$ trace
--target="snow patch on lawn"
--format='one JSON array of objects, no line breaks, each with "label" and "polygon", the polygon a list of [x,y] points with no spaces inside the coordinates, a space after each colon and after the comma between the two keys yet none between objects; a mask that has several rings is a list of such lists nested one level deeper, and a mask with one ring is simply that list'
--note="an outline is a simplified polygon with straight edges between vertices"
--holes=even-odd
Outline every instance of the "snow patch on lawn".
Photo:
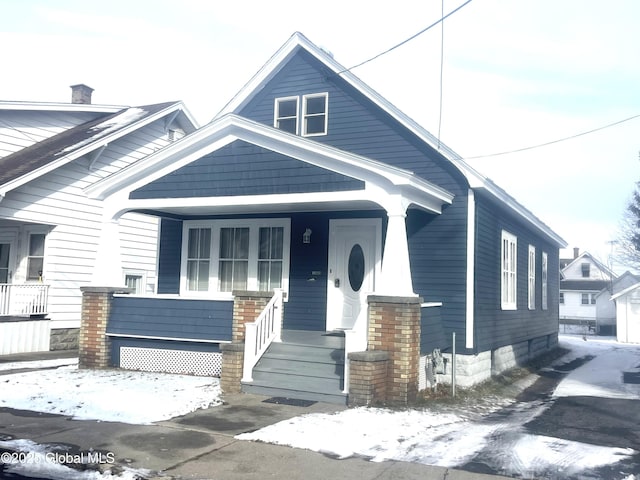
[{"label": "snow patch on lawn", "polygon": [[220,387],[218,378],[119,370],[80,370],[76,367],[64,367],[53,370],[45,370],[0,376],[0,407],[5,407],[71,416],[75,419],[110,421],[137,424],[147,424],[183,415],[196,410],[220,404]]}]

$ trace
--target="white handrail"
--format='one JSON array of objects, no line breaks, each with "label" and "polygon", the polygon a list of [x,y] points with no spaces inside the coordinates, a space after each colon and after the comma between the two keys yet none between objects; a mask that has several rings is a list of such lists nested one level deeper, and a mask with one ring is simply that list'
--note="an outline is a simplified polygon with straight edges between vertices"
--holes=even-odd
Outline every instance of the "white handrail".
[{"label": "white handrail", "polygon": [[281,341],[283,303],[283,293],[282,289],[274,289],[274,295],[255,321],[250,323],[245,323],[245,345],[242,382],[253,382],[252,373],[253,368],[273,341]]},{"label": "white handrail", "polygon": [[35,283],[33,284],[0,284],[0,315],[14,315],[18,316],[25,315],[43,315],[48,313],[48,292],[49,286],[43,284]]}]

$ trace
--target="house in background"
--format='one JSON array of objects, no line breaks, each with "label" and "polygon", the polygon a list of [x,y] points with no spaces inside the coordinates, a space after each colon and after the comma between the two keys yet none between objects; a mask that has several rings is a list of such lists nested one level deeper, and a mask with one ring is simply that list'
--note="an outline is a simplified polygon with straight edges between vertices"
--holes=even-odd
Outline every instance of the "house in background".
[{"label": "house in background", "polygon": [[640,280],[636,276],[636,281],[632,284],[623,289],[619,289],[611,296],[611,300],[615,303],[616,309],[617,341],[625,343],[640,343]]},{"label": "house in background", "polygon": [[[161,220],[157,294],[146,296],[114,295],[107,331],[112,364],[188,371],[201,358],[219,362],[220,348],[231,341],[241,328],[231,323],[238,313],[238,298],[269,292],[275,309],[283,298],[282,331],[255,365],[247,365],[247,358],[256,352],[246,339],[243,390],[292,397],[344,400],[349,393],[349,352],[384,350],[388,345],[371,333],[379,326],[371,315],[372,303],[390,297],[400,305],[419,305],[422,337],[414,340],[422,371],[435,349],[451,354],[453,332],[456,336],[459,385],[472,385],[556,346],[558,332],[559,250],[566,243],[538,218],[306,38],[296,32],[212,122],[162,150],[89,186],[86,193],[105,206],[105,229],[130,212],[144,213]],[[95,284],[118,286],[121,268],[115,250],[117,230],[111,226],[112,239],[101,244],[110,269],[95,272]]]},{"label": "house in background", "polygon": [[574,255],[572,259],[561,259],[560,300],[560,323],[564,325],[579,325],[592,332],[604,335],[610,335],[615,334],[615,306],[611,299],[612,284],[617,279],[617,275],[610,269],[587,252],[580,253],[579,248],[574,248]]},{"label": "house in background", "polygon": [[[0,354],[76,348],[81,314],[81,286],[89,283],[96,263],[97,246],[102,235],[102,204],[85,195],[85,188],[196,130],[196,124],[180,102],[134,107],[91,105],[91,88],[76,84],[72,89],[72,103],[0,102]],[[121,281],[140,293],[156,291],[157,219],[128,213],[120,223],[121,243],[112,246],[122,252]]]}]

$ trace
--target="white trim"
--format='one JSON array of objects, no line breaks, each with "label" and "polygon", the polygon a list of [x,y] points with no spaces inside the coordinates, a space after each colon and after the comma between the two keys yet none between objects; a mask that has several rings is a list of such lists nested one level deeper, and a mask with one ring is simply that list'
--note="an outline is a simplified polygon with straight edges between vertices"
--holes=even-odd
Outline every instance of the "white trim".
[{"label": "white trim", "polygon": [[420,304],[420,307],[423,308],[441,307],[443,306],[443,302],[425,302]]},{"label": "white trim", "polygon": [[[259,241],[258,237],[259,229],[263,227],[283,227],[283,235],[282,284],[280,288],[288,294],[289,288],[290,260],[291,218],[253,218],[249,219],[231,219],[197,220],[183,222],[181,261],[180,276],[180,295],[187,295],[195,298],[210,299],[212,294],[228,294],[232,292],[222,292],[218,291],[219,248],[220,228],[239,228],[246,227],[250,229],[248,265],[248,281],[247,290],[258,290],[258,274],[257,270]],[[208,289],[204,291],[192,291],[187,289],[188,280],[187,275],[188,231],[194,228],[207,228],[211,230]]]},{"label": "white trim", "polygon": [[295,32],[289,39],[244,86],[216,116],[214,120],[229,113],[238,113],[262,88],[269,81],[281,70],[289,59],[301,48],[308,52],[329,69],[361,93],[406,128],[452,163],[465,177],[469,183],[471,188],[483,188],[515,212],[518,216],[522,217],[536,229],[562,248],[566,247],[567,243],[552,230],[512,197],[486,177],[482,175],[469,165],[457,154],[438,139],[376,92],[324,51],[315,45],[299,32]]},{"label": "white trim", "polygon": [[467,218],[467,244],[466,249],[467,259],[466,270],[467,268],[466,283],[466,316],[465,339],[465,347],[471,350],[474,346],[475,298],[475,232],[476,228],[475,224],[476,212],[475,195],[473,190],[469,188],[468,193]]},{"label": "white trim", "polygon": [[[306,94],[302,96],[302,108],[300,133],[303,137],[324,136],[328,134],[328,104],[329,106],[328,100],[329,96],[328,92],[322,92],[320,93]],[[324,112],[324,127],[322,132],[314,133],[307,133],[306,129],[307,121],[306,123],[307,115],[307,99],[318,98],[323,96],[325,101]],[[311,117],[320,116],[317,114],[312,114]]]},{"label": "white trim", "polygon": [[[502,230],[501,238],[500,277],[501,310],[517,310],[517,285],[518,267],[517,262],[518,252],[517,237],[506,230]],[[505,240],[507,243],[507,264],[505,268]],[[507,282],[505,286],[505,282],[505,272],[507,275]],[[510,268],[511,263],[513,263],[513,272]],[[510,299],[512,292],[514,298]],[[507,291],[505,292],[505,287]]]},{"label": "white trim", "polygon": [[183,342],[206,343],[213,343],[218,344],[227,343],[231,343],[231,341],[225,340],[198,339],[169,337],[157,336],[138,335],[132,334],[126,334],[106,333],[106,336],[112,337],[127,338],[145,339],[158,340],[179,341]]}]

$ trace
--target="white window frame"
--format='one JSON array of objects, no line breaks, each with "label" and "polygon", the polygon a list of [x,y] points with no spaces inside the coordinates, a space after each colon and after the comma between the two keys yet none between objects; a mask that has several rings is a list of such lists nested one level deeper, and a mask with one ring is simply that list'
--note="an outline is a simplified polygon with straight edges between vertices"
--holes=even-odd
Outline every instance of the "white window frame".
[{"label": "white window frame", "polygon": [[505,230],[502,230],[501,241],[501,256],[500,260],[501,266],[501,306],[502,310],[517,310],[517,237]]},{"label": "white window frame", "polygon": [[[283,131],[297,135],[299,134],[300,125],[299,118],[299,96],[290,96],[286,97],[275,98],[274,103],[274,120],[273,127],[280,130],[279,123],[280,120],[289,119],[295,119],[295,132],[288,132],[287,130],[283,130]],[[281,102],[285,102],[288,101],[295,101],[295,116],[283,116],[285,117],[279,115],[279,106]]]},{"label": "white window frame", "polygon": [[[302,131],[301,135],[305,137],[318,136],[322,136],[327,135],[328,131],[328,92],[323,92],[321,93],[307,94],[302,96]],[[312,133],[307,133],[307,118],[316,117],[323,115],[324,117],[324,127],[322,132]],[[307,104],[309,99],[319,98],[324,97],[324,112],[321,114],[307,114]]]},{"label": "white window frame", "polygon": [[[283,130],[279,126],[280,120],[295,119],[295,132],[289,132],[304,137],[323,136],[328,134],[328,110],[329,104],[328,100],[329,92],[319,92],[317,93],[306,94],[299,96],[295,96],[279,97],[274,99],[274,116],[273,124],[274,128]],[[308,100],[322,97],[325,99],[324,112],[321,114],[307,114],[307,104]],[[307,119],[311,117],[315,117],[324,115],[324,127],[323,132],[307,133]],[[295,116],[280,116],[280,103],[295,100],[296,104],[295,109]]]},{"label": "white window frame", "polygon": [[535,289],[536,275],[536,247],[530,244],[528,247],[528,306],[529,310],[535,310],[536,306],[536,298],[535,300],[536,293]]},{"label": "white window frame", "polygon": [[542,293],[541,291],[542,299],[541,297],[542,307],[543,311],[548,309],[548,256],[547,252],[542,251],[542,272],[541,285]]},{"label": "white window frame", "polygon": [[[180,296],[227,300],[232,298],[231,292],[218,292],[218,283],[220,236],[220,229],[225,228],[249,228],[249,241],[248,280],[247,289],[251,291],[258,290],[258,266],[259,244],[259,230],[263,227],[283,227],[282,289],[288,294],[289,289],[289,270],[290,262],[291,222],[290,218],[261,218],[255,219],[202,220],[183,221],[180,291]],[[187,266],[188,242],[189,230],[195,228],[211,228],[211,247],[209,277],[209,289],[205,291],[194,291],[188,290]]]},{"label": "white window frame", "polygon": [[140,287],[139,291],[132,292],[131,295],[142,295],[146,293],[147,285],[147,274],[144,270],[127,269],[123,269],[123,279],[125,286],[127,277],[140,277]]},{"label": "white window frame", "polygon": [[[47,257],[48,231],[44,229],[35,227],[37,228],[28,228],[24,230],[26,240],[24,250],[24,279],[25,283],[43,283],[46,275]],[[40,256],[34,256],[30,255],[31,239],[32,235],[43,235],[44,237],[43,253],[42,258],[42,274],[39,279],[29,279],[29,266],[31,258],[40,258]]]}]

